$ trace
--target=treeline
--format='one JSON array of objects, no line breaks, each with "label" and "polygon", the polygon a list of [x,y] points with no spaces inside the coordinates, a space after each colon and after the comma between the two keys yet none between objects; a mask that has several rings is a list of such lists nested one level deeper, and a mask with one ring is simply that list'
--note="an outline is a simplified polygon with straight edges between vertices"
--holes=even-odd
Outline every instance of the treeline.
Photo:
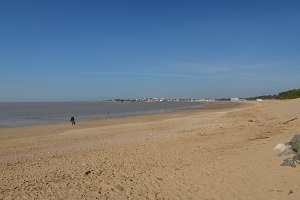
[{"label": "treeline", "polygon": [[277,96],[278,99],[291,99],[300,98],[300,89],[295,89],[291,90],[279,93]]},{"label": "treeline", "polygon": [[271,99],[280,99],[282,100],[287,99],[291,99],[300,98],[300,89],[292,89],[294,90],[290,90],[283,92],[281,92],[275,95],[267,95],[259,96],[255,97],[247,98],[247,100],[264,99],[264,100]]}]

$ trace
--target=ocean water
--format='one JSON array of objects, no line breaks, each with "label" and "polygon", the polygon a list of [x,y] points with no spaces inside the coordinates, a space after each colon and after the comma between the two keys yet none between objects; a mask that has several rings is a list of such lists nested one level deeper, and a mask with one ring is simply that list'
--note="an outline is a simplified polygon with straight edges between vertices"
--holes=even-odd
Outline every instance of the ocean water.
[{"label": "ocean water", "polygon": [[178,108],[191,107],[203,107],[208,104],[204,102],[122,102],[63,102],[34,102],[30,103],[0,103],[0,127],[11,127],[22,126],[37,125],[69,122],[71,116],[74,116],[77,122],[82,120],[106,118],[111,117],[125,116],[134,115],[151,114],[176,111]]}]

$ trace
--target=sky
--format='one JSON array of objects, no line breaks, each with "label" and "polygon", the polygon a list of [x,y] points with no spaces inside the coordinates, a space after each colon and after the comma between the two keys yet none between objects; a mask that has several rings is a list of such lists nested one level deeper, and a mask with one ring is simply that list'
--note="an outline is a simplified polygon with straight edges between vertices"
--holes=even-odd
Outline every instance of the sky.
[{"label": "sky", "polygon": [[64,0],[0,0],[0,101],[66,101],[99,100],[118,98],[158,97],[173,98],[202,98],[247,97],[274,93],[300,87],[300,1],[254,0],[169,0],[98,0],[92,1]]}]

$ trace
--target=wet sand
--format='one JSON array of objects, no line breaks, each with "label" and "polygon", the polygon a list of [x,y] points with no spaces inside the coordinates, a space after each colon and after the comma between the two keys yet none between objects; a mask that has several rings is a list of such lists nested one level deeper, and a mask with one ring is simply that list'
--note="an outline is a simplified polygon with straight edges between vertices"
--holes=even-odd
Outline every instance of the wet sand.
[{"label": "wet sand", "polygon": [[[205,109],[184,110],[180,112],[155,115],[117,118],[94,121],[78,122],[75,127],[70,124],[61,124],[0,129],[0,199],[300,199],[300,168],[281,167],[280,165],[285,157],[277,157],[273,148],[278,143],[283,143],[290,140],[295,133],[300,132],[300,99],[287,101],[273,101],[238,103],[219,103]],[[288,123],[283,123],[293,118],[298,118]]]}]

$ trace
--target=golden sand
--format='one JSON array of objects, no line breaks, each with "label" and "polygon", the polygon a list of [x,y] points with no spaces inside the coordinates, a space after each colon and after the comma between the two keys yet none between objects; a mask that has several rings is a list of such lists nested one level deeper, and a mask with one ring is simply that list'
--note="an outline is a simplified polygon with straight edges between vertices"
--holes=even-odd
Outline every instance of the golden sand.
[{"label": "golden sand", "polygon": [[[94,121],[78,122],[76,126],[69,124],[63,124],[0,129],[0,199],[229,199],[300,199],[300,167],[294,168],[280,166],[284,158],[277,156],[273,149],[277,143],[283,143],[290,140],[295,133],[300,132],[300,99],[286,101],[269,101],[245,103],[221,103],[203,110],[194,110],[158,115],[127,117]],[[298,118],[287,123],[283,123],[294,118]]]}]

